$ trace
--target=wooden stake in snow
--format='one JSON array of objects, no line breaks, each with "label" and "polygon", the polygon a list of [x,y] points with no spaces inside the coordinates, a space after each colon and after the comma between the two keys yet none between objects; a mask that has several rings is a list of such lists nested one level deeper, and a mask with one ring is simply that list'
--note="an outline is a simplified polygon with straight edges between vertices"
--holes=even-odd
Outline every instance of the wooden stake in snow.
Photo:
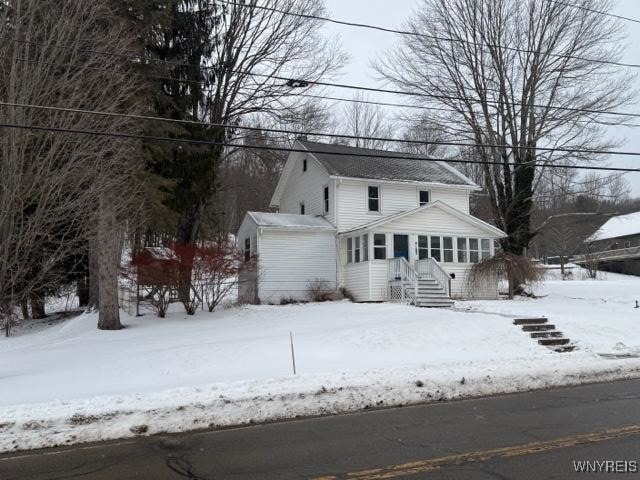
[{"label": "wooden stake in snow", "polygon": [[290,341],[292,360],[293,370],[293,374],[296,375],[296,368],[295,353],[293,341],[292,333],[290,330]]}]

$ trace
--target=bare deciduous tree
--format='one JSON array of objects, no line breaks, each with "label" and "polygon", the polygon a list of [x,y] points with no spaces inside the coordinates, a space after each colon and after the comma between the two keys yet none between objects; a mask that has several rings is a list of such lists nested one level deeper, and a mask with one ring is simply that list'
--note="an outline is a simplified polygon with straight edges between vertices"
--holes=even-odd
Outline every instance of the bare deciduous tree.
[{"label": "bare deciduous tree", "polygon": [[[530,226],[534,195],[548,165],[559,161],[563,163],[593,161],[596,157],[579,153],[579,149],[608,147],[600,121],[623,121],[602,112],[615,110],[627,104],[633,96],[629,77],[621,72],[621,68],[608,63],[620,59],[622,28],[619,20],[593,11],[610,11],[611,1],[577,0],[551,2],[532,0],[423,0],[417,13],[407,26],[416,35],[404,37],[403,44],[377,65],[382,76],[402,89],[426,96],[413,98],[422,105],[441,107],[428,111],[429,119],[460,139],[492,147],[476,148],[477,159],[487,162],[483,167],[486,188],[493,207],[496,224],[509,235],[501,241],[504,250],[521,256],[532,238]],[[565,152],[537,150],[541,147],[575,147],[573,151]]]},{"label": "bare deciduous tree", "polygon": [[[114,221],[128,196],[131,172],[136,163],[131,154],[131,141],[96,135],[79,135],[69,130],[87,130],[125,133],[135,131],[129,119],[50,110],[41,110],[18,105],[28,105],[109,111],[132,110],[136,83],[116,54],[133,48],[133,40],[125,25],[116,19],[104,2],[87,2],[83,0],[8,0],[0,3],[0,55],[4,60],[0,72],[0,101],[10,104],[2,107],[2,116],[7,123],[23,127],[0,130],[0,303],[6,311],[11,311],[44,286],[60,280],[59,264],[84,247],[88,238],[97,233],[97,242],[102,252],[97,259],[102,277],[100,328],[120,328],[116,292],[112,291],[115,282],[113,249],[117,248],[117,226]],[[86,50],[88,45],[95,49],[113,52],[115,56],[93,55]],[[96,218],[102,219],[103,228],[95,230]],[[35,129],[39,127],[59,129],[55,132]],[[106,210],[110,212],[106,218],[101,215]]]},{"label": "bare deciduous tree", "polygon": [[349,103],[344,106],[344,128],[338,129],[347,134],[358,137],[371,137],[369,138],[357,138],[346,142],[356,147],[376,149],[384,149],[387,145],[386,140],[377,140],[370,138],[388,138],[392,136],[393,129],[382,108],[378,105],[370,103],[363,103],[370,101],[366,95],[358,93],[354,97],[355,102]]}]

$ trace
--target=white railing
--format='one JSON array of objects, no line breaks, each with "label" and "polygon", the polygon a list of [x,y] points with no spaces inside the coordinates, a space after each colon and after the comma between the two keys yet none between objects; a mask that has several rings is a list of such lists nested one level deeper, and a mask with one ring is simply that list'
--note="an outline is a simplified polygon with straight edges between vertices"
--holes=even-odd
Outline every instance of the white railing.
[{"label": "white railing", "polygon": [[426,276],[435,280],[444,288],[448,297],[450,297],[451,289],[451,277],[442,267],[439,262],[432,258],[426,258],[428,259],[417,260],[415,263],[415,270],[419,276]]},{"label": "white railing", "polygon": [[587,255],[578,255],[571,257],[571,261],[575,263],[582,263],[588,261],[596,261],[620,258],[620,259],[640,256],[640,247],[629,247],[625,248],[588,253]]},{"label": "white railing", "polygon": [[389,297],[392,302],[415,303],[417,295],[418,283],[418,275],[416,271],[404,257],[399,257],[388,260],[388,276],[390,293]]}]

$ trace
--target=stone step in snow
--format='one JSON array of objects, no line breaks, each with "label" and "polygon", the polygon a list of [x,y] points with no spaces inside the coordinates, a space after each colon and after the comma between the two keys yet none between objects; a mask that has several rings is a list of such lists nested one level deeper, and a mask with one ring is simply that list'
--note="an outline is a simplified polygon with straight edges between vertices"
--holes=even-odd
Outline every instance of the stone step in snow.
[{"label": "stone step in snow", "polygon": [[554,348],[550,347],[550,349],[558,353],[572,352],[573,351],[577,348],[575,345],[566,345],[562,346],[559,346]]},{"label": "stone step in snow", "polygon": [[539,339],[538,342],[540,345],[547,346],[561,346],[568,345],[571,341],[567,338],[549,338],[547,339]]},{"label": "stone step in snow", "polygon": [[527,325],[540,324],[544,324],[548,322],[548,319],[543,317],[539,317],[541,318],[522,318],[516,319],[513,321],[514,325]]},{"label": "stone step in snow", "polygon": [[530,333],[531,338],[537,339],[538,338],[558,338],[563,336],[563,333],[559,331],[544,331],[540,332],[534,332]]},{"label": "stone step in snow", "polygon": [[523,325],[522,328],[523,331],[527,332],[548,331],[555,330],[555,325],[549,324],[535,324],[533,325]]}]

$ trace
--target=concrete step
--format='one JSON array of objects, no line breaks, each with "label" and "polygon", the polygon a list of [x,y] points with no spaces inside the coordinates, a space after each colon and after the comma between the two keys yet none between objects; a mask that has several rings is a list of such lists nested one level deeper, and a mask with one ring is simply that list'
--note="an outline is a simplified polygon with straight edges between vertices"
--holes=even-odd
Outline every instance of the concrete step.
[{"label": "concrete step", "polygon": [[530,334],[531,338],[558,338],[563,336],[563,333],[559,331],[543,331],[539,332],[533,332]]},{"label": "concrete step", "polygon": [[449,308],[453,306],[455,302],[448,300],[444,300],[442,301],[438,301],[418,302],[417,301],[416,306],[422,308]]},{"label": "concrete step", "polygon": [[440,297],[446,297],[448,298],[446,294],[443,290],[438,290],[440,291],[433,290],[435,291],[418,291],[417,295],[420,296],[426,296],[431,297],[435,296]]},{"label": "concrete step", "polygon": [[522,328],[523,331],[528,332],[546,331],[555,330],[555,325],[549,324],[535,324],[533,325],[523,325]]},{"label": "concrete step", "polygon": [[570,344],[570,340],[566,338],[550,338],[548,339],[539,339],[538,342],[540,345],[549,346],[562,346]]},{"label": "concrete step", "polygon": [[514,320],[513,323],[516,325],[525,325],[540,324],[544,324],[548,322],[548,319],[543,317],[539,317],[541,318],[519,318]]}]

